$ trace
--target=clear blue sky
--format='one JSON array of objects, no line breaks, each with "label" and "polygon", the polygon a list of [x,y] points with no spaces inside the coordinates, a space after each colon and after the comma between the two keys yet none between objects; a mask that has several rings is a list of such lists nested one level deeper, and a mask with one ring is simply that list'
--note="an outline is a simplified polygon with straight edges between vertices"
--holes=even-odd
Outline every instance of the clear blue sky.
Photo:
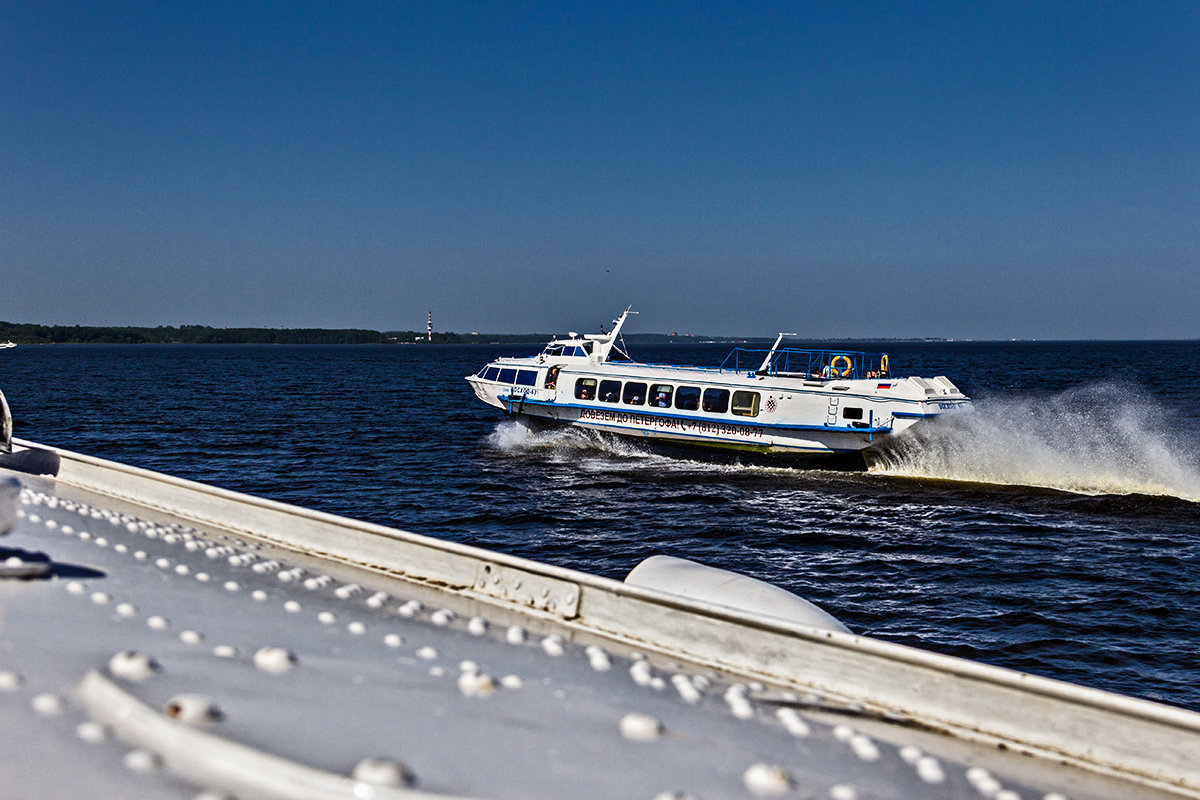
[{"label": "clear blue sky", "polygon": [[1006,338],[1200,338],[1200,2],[787,3],[69,3],[11,0],[0,6],[0,320],[87,324],[422,328],[430,308],[438,330],[551,331],[590,329],[631,303],[642,312],[629,329],[765,336],[783,329],[810,336]]}]

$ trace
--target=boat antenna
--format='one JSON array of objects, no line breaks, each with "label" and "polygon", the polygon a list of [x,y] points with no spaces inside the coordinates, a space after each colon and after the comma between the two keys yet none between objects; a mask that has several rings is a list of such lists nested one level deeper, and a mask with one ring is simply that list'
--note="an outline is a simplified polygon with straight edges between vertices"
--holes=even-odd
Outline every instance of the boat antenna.
[{"label": "boat antenna", "polygon": [[780,332],[776,340],[767,354],[762,364],[759,368],[756,373],[761,375],[768,374],[770,365],[779,346],[785,336],[797,336],[797,333],[790,333]]},{"label": "boat antenna", "polygon": [[633,361],[632,357],[628,354],[621,330],[628,315],[640,313],[632,311],[632,304],[625,309],[625,310],[613,323],[614,327],[611,335],[615,338],[611,347],[616,350],[619,355],[623,356],[626,360]]}]

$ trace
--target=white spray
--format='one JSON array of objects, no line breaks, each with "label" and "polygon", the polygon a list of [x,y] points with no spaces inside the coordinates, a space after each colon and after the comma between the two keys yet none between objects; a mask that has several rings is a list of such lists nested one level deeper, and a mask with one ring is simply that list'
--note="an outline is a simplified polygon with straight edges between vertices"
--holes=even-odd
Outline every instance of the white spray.
[{"label": "white spray", "polygon": [[933,425],[917,428],[902,437],[871,467],[874,473],[988,483],[1035,486],[1088,494],[1131,494],[1166,495],[1200,503],[1200,465],[1194,435],[1195,420],[1172,419],[1172,412],[1132,386],[1099,383],[1041,397],[985,398],[976,403],[976,413],[944,418]]}]

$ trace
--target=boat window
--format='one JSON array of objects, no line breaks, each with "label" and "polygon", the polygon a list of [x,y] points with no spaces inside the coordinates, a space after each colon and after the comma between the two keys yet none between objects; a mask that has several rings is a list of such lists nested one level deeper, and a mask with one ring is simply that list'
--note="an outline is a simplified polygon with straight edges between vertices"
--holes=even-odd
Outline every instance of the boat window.
[{"label": "boat window", "polygon": [[497,381],[499,373],[499,368],[494,366],[486,367],[486,372],[484,376],[486,380]]},{"label": "boat window", "polygon": [[484,378],[488,367],[489,366],[485,365],[477,372],[477,377]]},{"label": "boat window", "polygon": [[583,344],[583,349],[587,354],[591,354],[593,351],[593,342],[587,342]]},{"label": "boat window", "polygon": [[627,382],[624,387],[622,399],[625,404],[641,405],[645,404],[647,384],[638,382]]},{"label": "boat window", "polygon": [[708,388],[704,391],[703,398],[703,410],[707,412],[716,413],[724,413],[728,410],[730,395],[729,390],[725,389]]},{"label": "boat window", "polygon": [[758,416],[760,395],[758,392],[746,391],[737,391],[733,393],[732,406],[732,413],[739,416],[743,416],[754,417]]},{"label": "boat window", "polygon": [[559,356],[563,354],[563,346],[552,344],[551,345],[547,345],[543,352],[544,354],[552,356]]},{"label": "boat window", "polygon": [[502,383],[506,383],[511,384],[515,382],[516,374],[516,369],[512,368],[502,368],[499,372],[499,381]]},{"label": "boat window", "polygon": [[673,392],[673,386],[666,384],[657,384],[652,386],[649,394],[650,404],[657,407],[666,408],[670,408]]},{"label": "boat window", "polygon": [[613,380],[604,380],[600,382],[598,398],[603,402],[616,403],[619,398],[621,386],[621,382]]},{"label": "boat window", "polygon": [[544,384],[545,388],[552,389],[556,388],[557,379],[560,371],[560,367],[555,366],[548,369]]},{"label": "boat window", "polygon": [[537,372],[533,370],[520,370],[517,375],[516,382],[517,385],[530,386],[535,386],[537,381]]},{"label": "boat window", "polygon": [[574,394],[577,399],[586,400],[595,400],[597,380],[590,378],[580,378],[576,380]]},{"label": "boat window", "polygon": [[844,407],[842,411],[842,415],[844,419],[859,420],[863,419],[863,408]]},{"label": "boat window", "polygon": [[700,405],[701,391],[699,387],[691,386],[680,386],[677,390],[675,400],[675,408],[683,410],[698,410]]}]

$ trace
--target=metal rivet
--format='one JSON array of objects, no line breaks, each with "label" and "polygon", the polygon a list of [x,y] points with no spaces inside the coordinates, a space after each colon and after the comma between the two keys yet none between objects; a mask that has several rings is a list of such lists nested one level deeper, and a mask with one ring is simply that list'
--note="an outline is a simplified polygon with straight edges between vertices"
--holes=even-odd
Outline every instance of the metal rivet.
[{"label": "metal rivet", "polygon": [[132,650],[126,650],[116,654],[110,659],[108,667],[110,672],[113,676],[127,681],[138,682],[144,681],[160,671],[162,666],[151,656],[141,652]]},{"label": "metal rivet", "polygon": [[611,669],[612,664],[611,659],[606,651],[602,648],[596,645],[590,645],[584,649],[593,670],[598,671],[607,671]]},{"label": "metal rivet", "polygon": [[486,696],[495,691],[496,687],[494,680],[491,676],[477,671],[463,671],[458,680],[459,689],[465,696],[472,697]]},{"label": "metal rivet", "polygon": [[32,706],[35,712],[43,716],[55,716],[62,713],[65,707],[64,701],[60,696],[50,693],[36,695],[32,700]]},{"label": "metal rivet", "polygon": [[619,727],[622,736],[633,741],[651,741],[659,738],[664,733],[664,727],[661,721],[652,716],[639,713],[628,713],[620,720]]},{"label": "metal rivet", "polygon": [[684,702],[694,705],[702,699],[702,694],[695,686],[687,675],[681,674],[677,674],[671,677],[671,682],[675,687]]},{"label": "metal rivet", "polygon": [[297,665],[298,660],[295,654],[283,647],[263,647],[254,654],[254,664],[258,669],[271,673],[278,674],[288,671]]},{"label": "metal rivet", "polygon": [[856,733],[848,742],[855,753],[861,760],[868,761],[874,761],[879,759],[881,754],[878,748],[870,738],[864,734]]},{"label": "metal rivet", "polygon": [[780,796],[786,794],[795,787],[796,783],[792,776],[780,767],[763,763],[755,763],[748,768],[743,775],[743,782],[747,789],[758,796]]},{"label": "metal rivet", "polygon": [[794,708],[785,707],[779,709],[775,714],[789,734],[795,737],[805,737],[811,734],[810,726],[806,723],[800,715]]},{"label": "metal rivet", "polygon": [[197,694],[180,694],[172,698],[163,709],[165,715],[182,723],[197,726],[207,726],[221,721],[225,716],[212,699],[206,696]]},{"label": "metal rivet", "polygon": [[93,720],[90,720],[79,723],[75,729],[77,737],[83,741],[90,743],[97,743],[102,742],[108,739],[110,735],[110,731],[102,724]]},{"label": "metal rivet", "polygon": [[352,778],[357,781],[374,786],[395,787],[404,787],[413,786],[416,782],[415,774],[403,763],[379,758],[369,758],[361,761],[354,768]]},{"label": "metal rivet", "polygon": [[634,681],[639,686],[649,686],[652,682],[654,678],[653,670],[650,664],[646,661],[635,661],[630,667],[630,675]]},{"label": "metal rivet", "polygon": [[918,758],[915,765],[918,776],[925,782],[933,784],[939,784],[944,782],[946,778],[945,774],[938,760],[931,756],[926,755]]},{"label": "metal rivet", "polygon": [[161,758],[155,754],[145,750],[135,749],[126,754],[123,762],[126,767],[132,771],[140,773],[148,773],[156,771],[161,765]]}]

